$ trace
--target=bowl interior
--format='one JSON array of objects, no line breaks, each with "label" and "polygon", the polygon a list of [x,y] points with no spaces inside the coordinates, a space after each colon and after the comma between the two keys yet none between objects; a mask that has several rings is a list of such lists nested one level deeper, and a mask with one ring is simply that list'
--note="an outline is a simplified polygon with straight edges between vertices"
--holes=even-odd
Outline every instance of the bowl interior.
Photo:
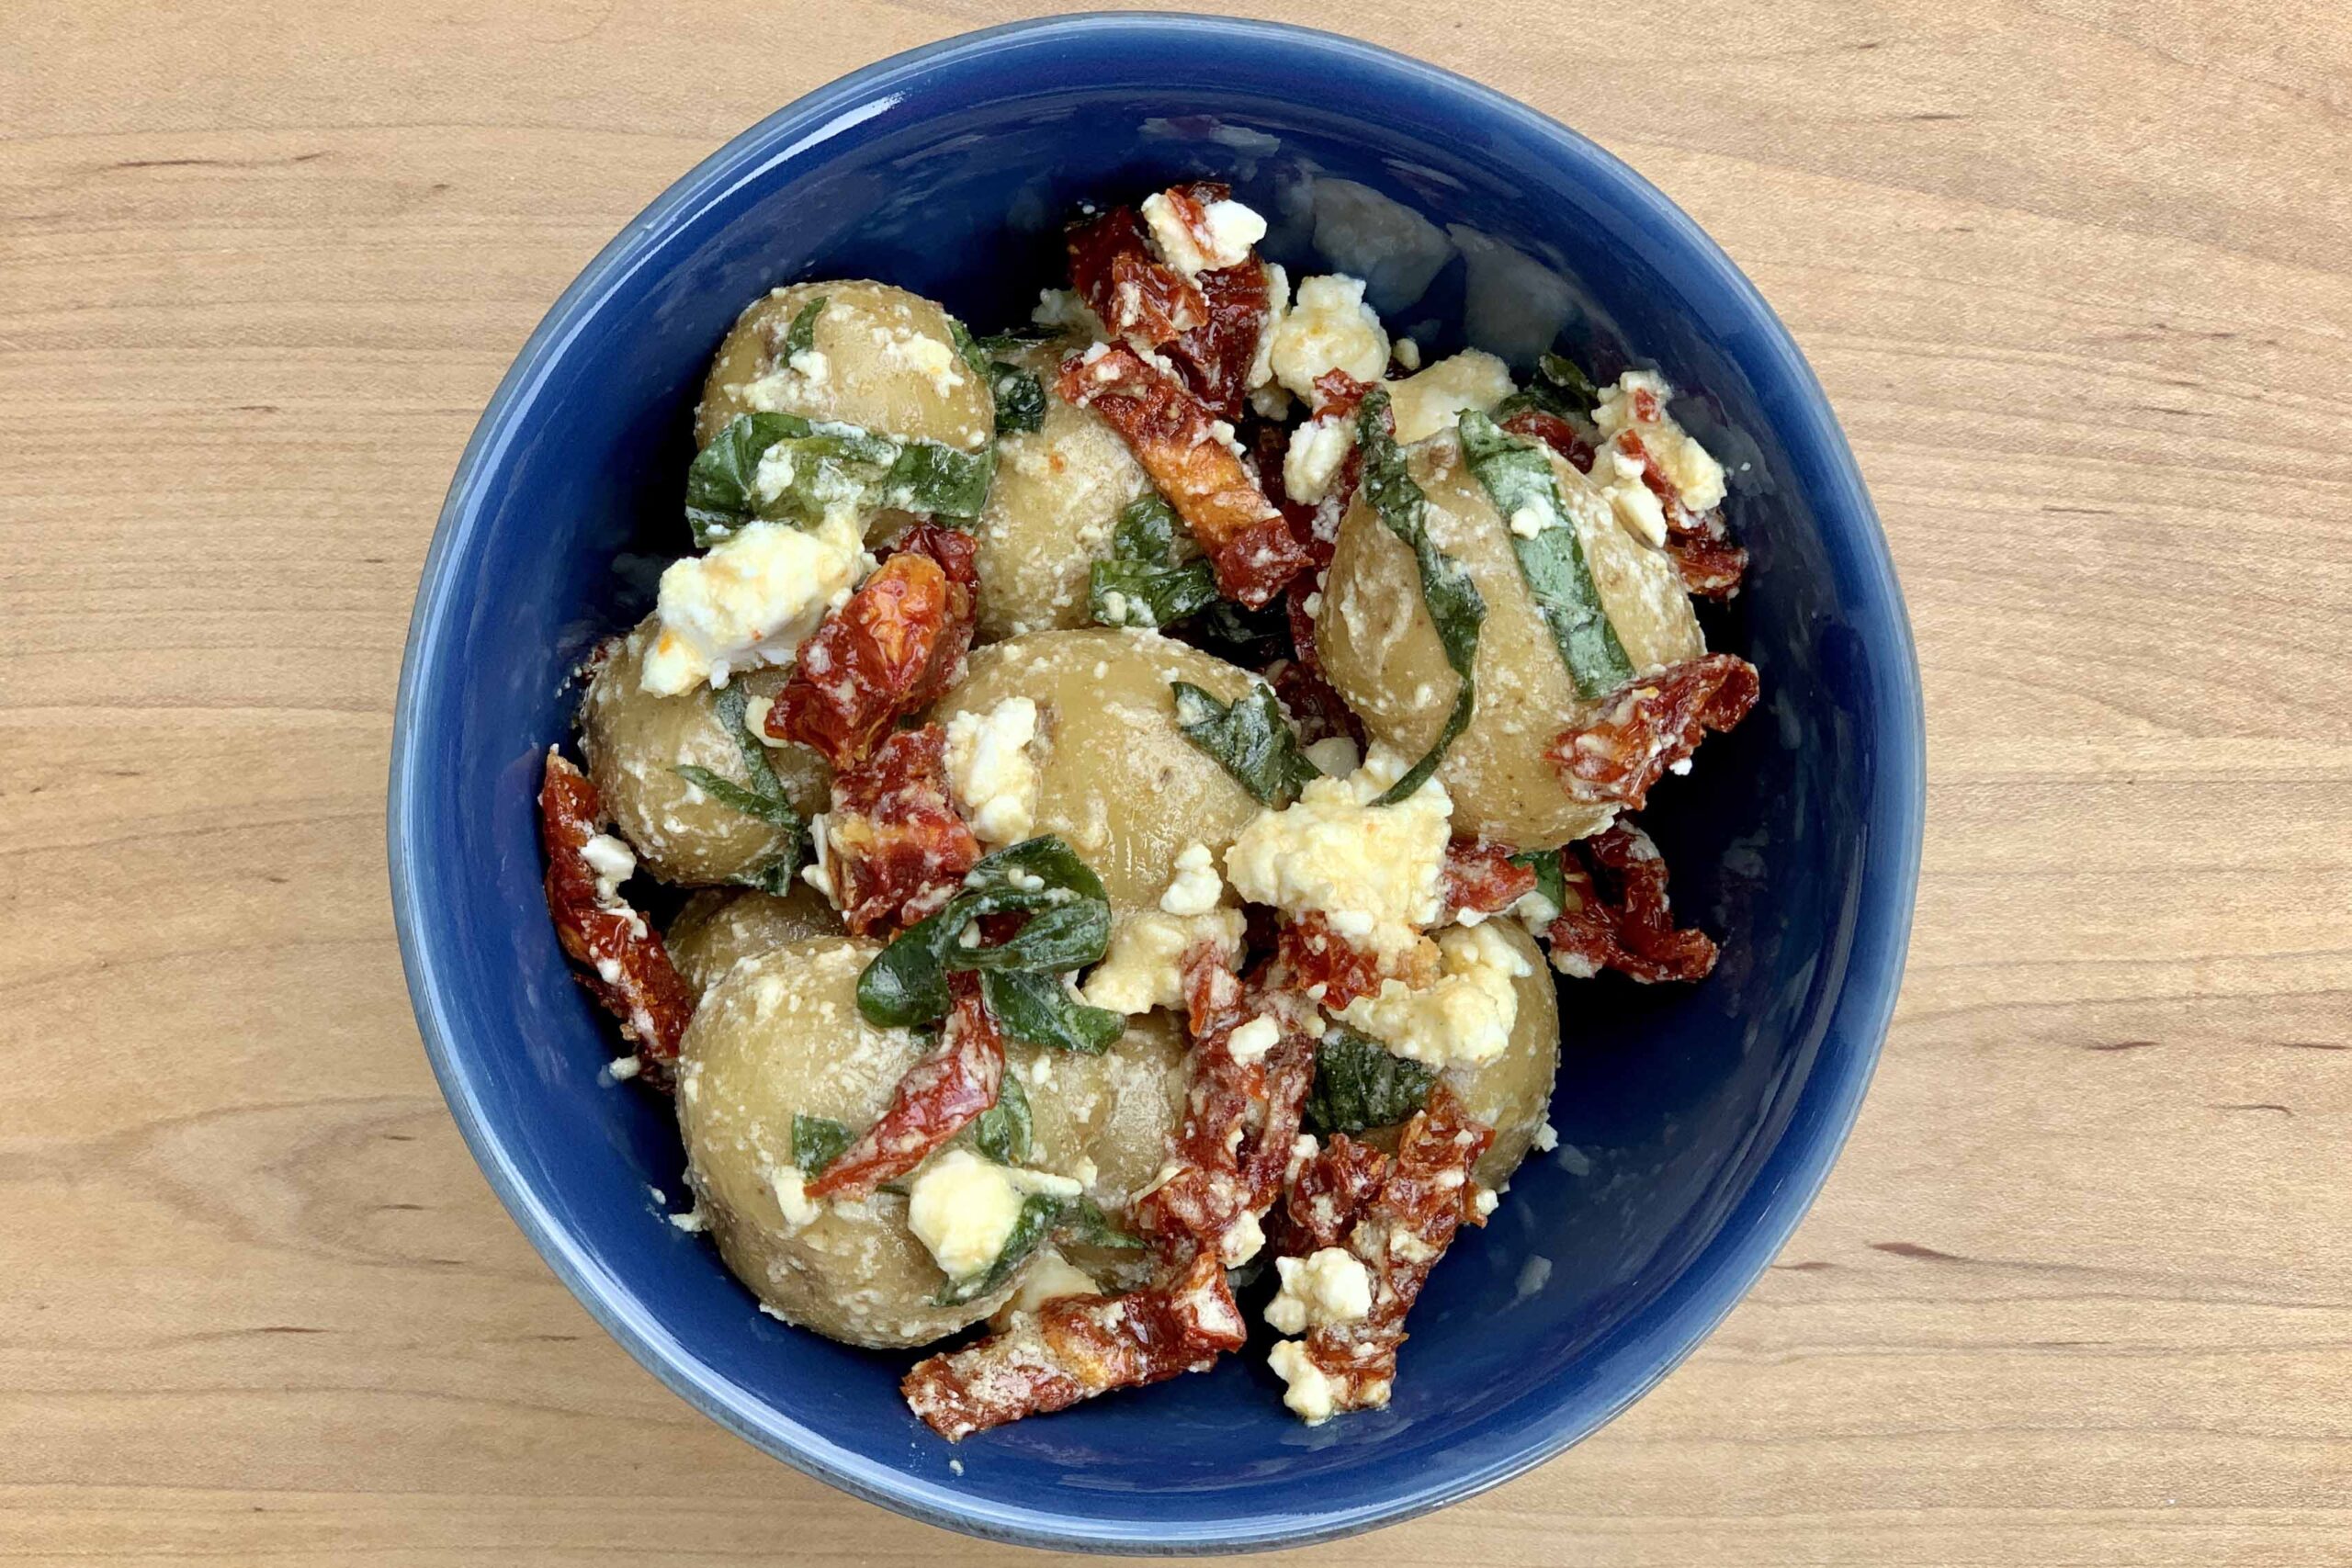
[{"label": "bowl interior", "polygon": [[[461,470],[419,602],[393,782],[395,884],[419,1013],[455,1108],[495,1185],[548,1257],[632,1350],[704,1407],[768,1449],[854,1490],[956,1527],[1050,1541],[1161,1550],[1301,1540],[1408,1513],[1497,1480],[1604,1421],[1689,1348],[1754,1277],[1810,1196],[1859,1099],[1899,969],[1916,841],[1917,724],[1906,633],[1867,502],[1804,365],[1738,276],[1645,185],[1555,126],[1467,85],[1360,46],[1286,30],[1137,17],[1007,30],[879,66],[782,113],[691,175],[590,269],[518,363]],[[692,406],[707,357],[737,310],[777,281],[868,275],[935,296],[981,331],[1023,321],[1040,285],[1060,282],[1058,222],[1076,204],[1204,175],[1225,179],[1273,222],[1266,251],[1291,269],[1366,275],[1375,304],[1434,355],[1470,341],[1521,362],[1561,338],[1604,375],[1638,359],[1686,390],[1679,411],[1733,469],[1730,517],[1756,558],[1747,590],[1708,635],[1760,667],[1766,696],[1750,721],[1657,791],[1647,816],[1673,866],[1678,909],[1724,940],[1724,960],[1703,987],[1649,990],[1611,980],[1566,987],[1555,1153],[1532,1157],[1491,1225],[1457,1245],[1415,1313],[1392,1407],[1308,1429],[1284,1413],[1261,1348],[1201,1375],[946,1447],[912,1422],[894,1392],[908,1358],[848,1350],[763,1316],[704,1240],[668,1224],[651,1189],[682,1200],[680,1144],[664,1101],[599,1079],[610,1030],[567,976],[542,908],[532,804],[543,748],[568,732],[571,669],[594,640],[644,613],[661,564],[689,547],[679,509]]]}]

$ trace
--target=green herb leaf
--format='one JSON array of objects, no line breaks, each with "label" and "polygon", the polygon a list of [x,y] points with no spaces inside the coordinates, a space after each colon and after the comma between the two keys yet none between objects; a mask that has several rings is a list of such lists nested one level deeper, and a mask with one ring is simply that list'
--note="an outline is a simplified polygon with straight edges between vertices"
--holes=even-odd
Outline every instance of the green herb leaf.
[{"label": "green herb leaf", "polygon": [[1600,400],[1600,393],[1579,365],[1563,355],[1548,352],[1540,355],[1528,387],[1506,399],[1495,411],[1502,420],[1529,408],[1561,417],[1581,420],[1589,416]]},{"label": "green herb leaf", "polygon": [[[945,976],[952,970],[1064,972],[1097,962],[1107,949],[1112,919],[1101,879],[1059,838],[1046,834],[986,856],[967,874],[964,887],[937,912],[899,935],[868,964],[857,985],[861,1012],[881,1027],[910,1026],[944,1016],[951,1002]],[[1011,940],[990,947],[967,947],[958,939],[982,915],[1018,911],[1031,916]]]},{"label": "green herb leaf", "polygon": [[995,430],[998,434],[1036,432],[1042,428],[1046,410],[1046,394],[1038,376],[1016,365],[1001,360],[991,361],[989,378],[995,402]]},{"label": "green herb leaf", "polygon": [[845,1123],[832,1119],[797,1113],[793,1117],[791,1132],[793,1163],[807,1176],[818,1176],[847,1149],[854,1138]]},{"label": "green herb leaf", "polygon": [[1566,908],[1566,883],[1561,851],[1523,852],[1508,857],[1511,863],[1527,867],[1535,873],[1537,880],[1536,892],[1556,910]]},{"label": "green herb leaf", "polygon": [[959,356],[985,383],[989,380],[991,373],[991,357],[959,318],[950,315],[947,319],[952,342]]},{"label": "green herb leaf", "polygon": [[981,1154],[1000,1165],[1015,1166],[1029,1158],[1033,1138],[1033,1123],[1029,1101],[1018,1075],[1008,1068],[1001,1077],[997,1103],[975,1120],[973,1126],[975,1143]]},{"label": "green herb leaf", "polygon": [[1102,1210],[1091,1200],[1082,1197],[1072,1201],[1066,1206],[1057,1232],[1075,1244],[1094,1246],[1125,1250],[1140,1250],[1148,1245],[1143,1238],[1112,1224]]},{"label": "green herb leaf", "polygon": [[1378,1042],[1341,1025],[1329,1026],[1317,1047],[1316,1080],[1302,1111],[1305,1123],[1318,1134],[1354,1134],[1403,1122],[1424,1106],[1438,1075],[1420,1063],[1393,1055]]},{"label": "green herb leaf", "polygon": [[[1471,409],[1460,416],[1459,437],[1465,460],[1506,524],[1521,573],[1569,677],[1581,697],[1593,701],[1623,686],[1636,673],[1606,614],[1585,556],[1578,529],[1565,508],[1545,448],[1507,434],[1487,415]],[[1515,521],[1529,512],[1543,525],[1532,536],[1520,533]]]},{"label": "green herb leaf", "polygon": [[1461,565],[1437,548],[1427,529],[1425,494],[1410,475],[1408,463],[1385,420],[1389,400],[1386,390],[1376,387],[1360,404],[1357,442],[1363,454],[1362,490],[1388,530],[1414,551],[1422,595],[1448,662],[1460,680],[1454,706],[1430,750],[1374,803],[1392,805],[1411,796],[1435,771],[1475,712],[1475,663],[1486,607],[1477,588]]},{"label": "green herb leaf", "polygon": [[701,766],[679,763],[673,771],[724,806],[777,827],[796,831],[803,826],[797,814],[787,801],[766,798]]},{"label": "green herb leaf", "polygon": [[[838,508],[862,511],[885,505],[951,518],[975,517],[984,505],[994,474],[993,446],[971,454],[929,441],[902,441],[841,423],[815,423],[789,412],[741,413],[704,447],[688,469],[686,515],[698,547],[710,547],[752,520],[782,520],[803,525],[815,524]],[[763,463],[779,449],[784,480],[774,495],[762,497],[755,483]]]},{"label": "green herb leaf", "polygon": [[1213,568],[1204,558],[1178,566],[1174,558],[1177,516],[1158,494],[1148,491],[1127,503],[1114,532],[1112,557],[1090,567],[1090,614],[1097,624],[1160,627],[1193,615],[1218,600]]},{"label": "green herb leaf", "polygon": [[747,694],[740,684],[733,684],[715,694],[714,714],[737,746],[749,783],[742,785],[699,765],[677,764],[673,771],[721,805],[766,823],[789,836],[782,852],[771,860],[734,879],[737,883],[780,895],[788,890],[803,852],[806,821],[790,802],[762,742],[751,733],[746,718]]},{"label": "green herb leaf", "polygon": [[1063,1201],[1048,1194],[1034,1193],[1026,1198],[1005,1243],[995,1260],[984,1271],[966,1279],[948,1281],[933,1299],[934,1304],[944,1306],[959,1305],[989,1294],[999,1289],[1047,1235],[1062,1213]]},{"label": "green herb leaf", "polygon": [[1028,971],[990,969],[982,972],[983,993],[991,1012],[1007,1036],[1037,1046],[1090,1055],[1100,1055],[1123,1034],[1126,1019],[1122,1014],[1073,1000],[1055,975]]},{"label": "green herb leaf", "polygon": [[814,330],[819,318],[828,306],[829,297],[820,296],[813,299],[796,314],[789,326],[784,343],[784,353],[787,364],[792,356],[814,350]]},{"label": "green herb leaf", "polygon": [[1303,750],[1271,687],[1253,683],[1250,693],[1228,706],[1203,689],[1182,681],[1171,682],[1180,730],[1192,744],[1213,758],[1261,805],[1277,808],[1290,804],[1307,783],[1324,775]]}]

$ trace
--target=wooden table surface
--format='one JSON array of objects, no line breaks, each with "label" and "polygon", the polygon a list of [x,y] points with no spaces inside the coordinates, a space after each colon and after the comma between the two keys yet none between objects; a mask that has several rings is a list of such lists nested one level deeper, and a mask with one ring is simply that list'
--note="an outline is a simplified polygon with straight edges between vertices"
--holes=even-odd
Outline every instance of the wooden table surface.
[{"label": "wooden table surface", "polygon": [[[2352,17],[2330,0],[1600,6],[1365,3],[1345,12],[1275,5],[1476,75],[1597,136],[1692,212],[1773,299],[1828,386],[1882,508],[1917,623],[1931,726],[1930,829],[1907,987],[1883,1067],[1843,1163],[1781,1261],[1683,1371],[1577,1451],[1465,1506],[1302,1560],[1513,1565],[2352,1563]],[[444,487],[477,413],[528,329],[588,256],[677,175],[770,107],[884,53],[1019,14],[997,0],[198,6],[12,0],[0,35],[0,899],[21,933],[0,952],[14,1068],[0,1128],[0,1562],[396,1564],[1011,1562],[805,1481],[698,1417],[611,1344],[527,1249],[471,1165],[431,1082],[407,1008],[389,915],[381,826],[391,698],[413,589]]]}]

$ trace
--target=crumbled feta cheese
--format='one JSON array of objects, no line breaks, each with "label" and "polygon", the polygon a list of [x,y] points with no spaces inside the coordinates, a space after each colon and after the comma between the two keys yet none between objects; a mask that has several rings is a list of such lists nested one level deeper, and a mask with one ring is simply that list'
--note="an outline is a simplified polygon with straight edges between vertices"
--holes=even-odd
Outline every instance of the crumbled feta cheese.
[{"label": "crumbled feta cheese", "polygon": [[1551,1152],[1558,1147],[1559,1142],[1556,1131],[1548,1120],[1539,1125],[1532,1138],[1532,1146],[1539,1152]]},{"label": "crumbled feta cheese", "polygon": [[1159,900],[1159,909],[1175,916],[1203,916],[1217,907],[1223,892],[1223,882],[1213,855],[1204,844],[1193,843],[1182,852],[1175,862],[1175,874]]},{"label": "crumbled feta cheese", "polygon": [[1408,769],[1407,761],[1385,747],[1375,746],[1363,767],[1346,777],[1312,780],[1287,808],[1261,810],[1226,852],[1227,877],[1244,898],[1295,915],[1319,911],[1341,935],[1380,956],[1394,957],[1414,947],[1441,913],[1441,876],[1452,810],[1451,798],[1434,775],[1409,797],[1390,807],[1371,804]]},{"label": "crumbled feta cheese", "polygon": [[1251,403],[1260,416],[1278,419],[1287,416],[1290,395],[1274,381],[1272,355],[1278,332],[1290,309],[1290,289],[1286,270],[1277,264],[1266,264],[1268,313],[1261,327],[1244,384],[1251,389]]},{"label": "crumbled feta cheese", "polygon": [[1046,288],[1040,291],[1039,301],[1031,313],[1032,323],[1050,330],[1080,333],[1100,342],[1108,336],[1107,331],[1093,310],[1073,290]]},{"label": "crumbled feta cheese", "polygon": [[1150,911],[1120,917],[1104,957],[1089,975],[1080,991],[1087,1004],[1133,1016],[1159,1008],[1181,1008],[1185,1005],[1180,964],[1184,954],[1202,942],[1215,942],[1223,953],[1238,957],[1246,924],[1243,910],[1225,905],[1193,917]]},{"label": "crumbled feta cheese", "polygon": [[787,360],[788,368],[812,385],[821,385],[829,379],[830,365],[827,355],[821,352],[812,348],[793,353]]},{"label": "crumbled feta cheese", "polygon": [[1604,444],[1596,450],[1590,479],[1636,536],[1654,547],[1662,547],[1668,533],[1661,502],[1642,479],[1645,465],[1640,458],[1628,456],[1612,444]]},{"label": "crumbled feta cheese", "polygon": [[632,1055],[614,1059],[608,1063],[606,1069],[611,1078],[616,1081],[626,1081],[637,1077],[642,1069],[642,1062],[639,1056]]},{"label": "crumbled feta cheese", "polygon": [[1281,1039],[1281,1027],[1272,1016],[1261,1014],[1236,1028],[1228,1038],[1228,1052],[1238,1061],[1246,1063],[1261,1061]]},{"label": "crumbled feta cheese", "polygon": [[989,1268],[1001,1253],[1015,1226],[1024,1200],[1034,1191],[1075,1198],[1081,1190],[1076,1181],[1046,1173],[997,1164],[961,1147],[950,1147],[930,1157],[910,1183],[907,1224],[950,1279],[966,1279]]},{"label": "crumbled feta cheese", "polygon": [[1421,366],[1421,351],[1418,343],[1410,337],[1403,337],[1396,340],[1392,344],[1392,355],[1396,364],[1408,372],[1418,371]]},{"label": "crumbled feta cheese", "polygon": [[1415,442],[1455,426],[1460,412],[1470,408],[1489,413],[1515,389],[1509,369],[1500,358],[1478,350],[1468,350],[1435,363],[1403,379],[1387,384],[1398,443]]},{"label": "crumbled feta cheese", "polygon": [[1256,1214],[1245,1212],[1236,1218],[1220,1241],[1219,1258],[1228,1268],[1238,1268],[1252,1259],[1263,1247],[1265,1238],[1261,1224]]},{"label": "crumbled feta cheese", "polygon": [[1320,400],[1314,385],[1317,378],[1337,368],[1363,382],[1379,382],[1389,357],[1389,340],[1375,313],[1364,301],[1364,282],[1338,274],[1305,278],[1298,284],[1296,302],[1276,329],[1269,364],[1283,388],[1317,407]]},{"label": "crumbled feta cheese", "polygon": [[1474,1209],[1477,1219],[1484,1220],[1490,1217],[1498,1206],[1499,1197],[1496,1190],[1480,1186],[1476,1191],[1474,1197]]},{"label": "crumbled feta cheese", "polygon": [[1275,1260],[1282,1285],[1265,1310],[1264,1321],[1281,1334],[1297,1336],[1313,1327],[1359,1321],[1371,1310],[1373,1296],[1370,1273],[1363,1262],[1344,1247],[1326,1247],[1303,1258],[1287,1257]]},{"label": "crumbled feta cheese", "polygon": [[1308,1356],[1304,1342],[1287,1338],[1276,1344],[1269,1354],[1268,1365],[1286,1384],[1283,1404],[1312,1427],[1329,1419],[1335,1413],[1338,1384],[1322,1371]]},{"label": "crumbled feta cheese", "polygon": [[633,875],[637,867],[636,855],[626,842],[612,835],[598,832],[582,845],[581,856],[596,877],[596,896],[600,906],[610,908],[620,903],[618,887]]},{"label": "crumbled feta cheese", "polygon": [[1437,1067],[1490,1062],[1504,1052],[1519,1010],[1514,981],[1533,972],[1531,963],[1495,929],[1453,927],[1439,935],[1440,974],[1429,987],[1413,989],[1392,978],[1384,981],[1378,994],[1351,1000],[1337,1016],[1400,1055]]},{"label": "crumbled feta cheese", "polygon": [[823,1203],[808,1195],[803,1173],[797,1168],[771,1168],[766,1174],[787,1227],[797,1230],[810,1224],[822,1213]]},{"label": "crumbled feta cheese", "polygon": [[641,686],[656,695],[678,695],[705,680],[722,687],[732,671],[788,662],[839,596],[846,594],[871,566],[857,517],[844,513],[808,529],[768,521],[751,522],[702,556],[683,558],[667,568],[661,578],[657,609],[660,629],[643,660]]},{"label": "crumbled feta cheese", "polygon": [[1228,198],[1205,204],[1202,231],[1195,232],[1163,193],[1156,193],[1141,202],[1139,211],[1159,257],[1189,278],[1203,271],[1217,270],[1240,265],[1267,232],[1266,220],[1244,204]]},{"label": "crumbled feta cheese", "polygon": [[1511,905],[1507,912],[1532,935],[1544,935],[1563,911],[1538,888],[1531,891]]},{"label": "crumbled feta cheese", "polygon": [[1303,747],[1306,756],[1327,776],[1342,778],[1356,772],[1361,763],[1356,743],[1347,735],[1334,735]]},{"label": "crumbled feta cheese", "polygon": [[1005,697],[984,714],[968,712],[954,715],[946,725],[945,761],[950,788],[978,839],[991,844],[1012,844],[1027,839],[1033,830],[1040,781],[1038,771],[1027,750],[1037,735],[1038,712],[1035,702],[1026,696]]},{"label": "crumbled feta cheese", "polygon": [[1283,485],[1294,500],[1309,504],[1321,501],[1355,443],[1353,418],[1316,417],[1294,428],[1283,460]]},{"label": "crumbled feta cheese", "polygon": [[803,881],[820,893],[831,903],[839,908],[838,891],[832,877],[829,852],[829,814],[818,813],[810,818],[811,854],[809,863],[802,868],[800,874]]},{"label": "crumbled feta cheese", "polygon": [[929,381],[934,392],[945,399],[964,384],[962,362],[954,346],[938,338],[902,328],[893,333],[876,332],[884,362],[911,368]]},{"label": "crumbled feta cheese", "polygon": [[1642,448],[1686,506],[1694,512],[1705,512],[1721,504],[1725,494],[1724,469],[1666,410],[1674,394],[1670,385],[1656,371],[1629,370],[1602,393],[1592,417],[1602,436],[1612,439],[1630,429],[1638,436]]},{"label": "crumbled feta cheese", "polygon": [[1101,1294],[1101,1287],[1088,1275],[1067,1261],[1053,1247],[1042,1248],[1023,1271],[1013,1294],[995,1316],[998,1323],[1014,1313],[1033,1313],[1052,1300],[1076,1295]]}]

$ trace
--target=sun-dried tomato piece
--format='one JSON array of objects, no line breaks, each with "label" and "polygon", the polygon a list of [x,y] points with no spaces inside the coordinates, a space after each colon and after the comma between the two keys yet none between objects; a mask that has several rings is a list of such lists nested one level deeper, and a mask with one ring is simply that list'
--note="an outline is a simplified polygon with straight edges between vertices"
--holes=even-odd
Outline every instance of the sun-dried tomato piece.
[{"label": "sun-dried tomato piece", "polygon": [[1200,273],[1195,280],[1205,304],[1206,320],[1166,346],[1167,356],[1177,365],[1193,391],[1212,412],[1232,423],[1239,422],[1247,406],[1249,373],[1270,313],[1270,284],[1265,265],[1253,255],[1235,266]]},{"label": "sun-dried tomato piece", "polygon": [[948,978],[954,1000],[935,1050],[910,1067],[899,1082],[882,1116],[807,1186],[808,1196],[818,1199],[859,1199],[907,1173],[997,1102],[1005,1062],[1002,1039],[973,972],[958,972]]},{"label": "sun-dried tomato piece", "polygon": [[1317,409],[1317,417],[1329,417],[1333,419],[1352,419],[1363,398],[1374,389],[1374,384],[1357,378],[1343,370],[1334,367],[1316,377],[1313,383],[1318,401]]},{"label": "sun-dried tomato piece", "polygon": [[1379,957],[1354,946],[1333,929],[1322,912],[1309,911],[1283,922],[1278,939],[1278,957],[1288,972],[1292,987],[1317,998],[1326,1009],[1336,1011],[1359,998],[1377,994],[1386,976]]},{"label": "sun-dried tomato piece", "polygon": [[[1262,975],[1242,981],[1231,975],[1216,945],[1204,943],[1186,955],[1182,970],[1193,1037],[1186,1110],[1173,1144],[1169,1177],[1136,1201],[1131,1219],[1168,1257],[1188,1257],[1193,1250],[1219,1254],[1273,1203],[1286,1173],[1314,1070],[1315,1042],[1305,1028],[1308,1009],[1295,993],[1270,987]],[[1235,1032],[1262,1017],[1273,1021],[1277,1041],[1261,1055],[1235,1056],[1230,1044]]]},{"label": "sun-dried tomato piece", "polygon": [[[1668,531],[1666,549],[1674,561],[1689,592],[1724,601],[1736,594],[1750,557],[1743,547],[1732,543],[1719,507],[1700,513],[1691,510],[1649,453],[1635,430],[1623,430],[1613,440],[1618,452],[1638,464],[1643,483],[1659,502]],[[1656,394],[1639,388],[1633,398],[1636,421],[1653,423],[1657,418]]]},{"label": "sun-dried tomato piece", "polygon": [[1600,714],[1589,722],[1565,730],[1548,753],[1570,797],[1580,802],[1639,809],[1648,791],[1668,768],[1690,756],[1706,730],[1726,731],[1741,721],[1756,703],[1760,686],[1755,667],[1734,655],[1713,654],[1670,666],[1654,675],[1636,678],[1603,701]]},{"label": "sun-dried tomato piece", "polygon": [[645,1077],[658,1086],[667,1086],[668,1069],[696,1006],[695,992],[677,972],[657,931],[618,894],[605,895],[586,847],[602,831],[601,800],[594,784],[574,764],[550,747],[539,797],[542,841],[548,863],[543,887],[562,951],[581,970],[579,982],[618,1019],[623,1035],[637,1045]]},{"label": "sun-dried tomato piece", "polygon": [[960,669],[973,634],[976,544],[955,531],[923,524],[909,531],[898,548],[800,647],[793,673],[769,709],[765,728],[771,736],[808,745],[838,768],[853,767],[870,752],[899,717],[920,707],[946,688]]},{"label": "sun-dried tomato piece", "polygon": [[1285,520],[1216,428],[1209,412],[1177,378],[1124,345],[1096,346],[1064,362],[1056,389],[1065,401],[1093,410],[1125,438],[1146,472],[1181,517],[1211,561],[1221,593],[1251,608],[1264,604],[1307,563]]},{"label": "sun-dried tomato piece", "polygon": [[1362,1319],[1316,1326],[1303,1339],[1307,1358],[1338,1386],[1332,1397],[1335,1410],[1385,1407],[1393,1387],[1397,1348],[1407,1337],[1403,1324],[1432,1269],[1465,1221],[1476,1223],[1471,1169],[1493,1140],[1493,1130],[1470,1117],[1452,1090],[1442,1083],[1432,1089],[1428,1106],[1407,1122],[1376,1190],[1366,1200],[1344,1243],[1372,1275],[1373,1305]]},{"label": "sun-dried tomato piece", "polygon": [[1116,338],[1138,340],[1146,346],[1157,348],[1200,326],[1208,319],[1208,307],[1200,288],[1176,269],[1151,257],[1142,222],[1134,209],[1120,206],[1073,226],[1067,234],[1072,288]]},{"label": "sun-dried tomato piece", "polygon": [[1300,1166],[1290,1179],[1282,1207],[1283,1226],[1276,1241],[1281,1254],[1301,1258],[1326,1247],[1340,1245],[1386,1171],[1388,1156],[1379,1149],[1340,1133]]},{"label": "sun-dried tomato piece", "polygon": [[1565,903],[1546,934],[1555,968],[1572,976],[1588,978],[1604,969],[1614,969],[1643,984],[1697,981],[1711,972],[1719,953],[1716,944],[1700,930],[1675,928],[1668,891],[1668,871],[1652,839],[1634,823],[1621,819],[1603,833],[1568,846],[1563,853]]},{"label": "sun-dried tomato piece", "polygon": [[1511,846],[1483,839],[1455,838],[1448,846],[1442,870],[1442,894],[1447,912],[1440,923],[1467,910],[1489,915],[1502,912],[1536,887],[1537,878],[1533,869],[1512,863],[1510,857],[1516,852]]},{"label": "sun-dried tomato piece", "polygon": [[1553,448],[1580,472],[1590,474],[1595,459],[1595,449],[1573,423],[1559,416],[1538,409],[1523,409],[1502,422],[1503,430],[1539,441]]},{"label": "sun-dried tomato piece", "polygon": [[945,778],[944,728],[932,725],[894,733],[861,764],[835,774],[822,846],[824,875],[831,882],[832,898],[850,931],[859,935],[884,935],[932,914],[952,896],[981,854],[978,840],[952,804]]},{"label": "sun-dried tomato piece", "polygon": [[1032,1314],[1016,1314],[1009,1329],[961,1350],[929,1358],[916,1365],[901,1382],[902,1394],[920,1419],[950,1441],[1030,1416],[1057,1411],[1112,1390],[1144,1385],[1211,1367],[1218,1355],[1238,1349],[1246,1341],[1246,1325],[1227,1284],[1224,1268],[1214,1253],[1201,1253],[1172,1280],[1114,1297],[1078,1296],[1050,1300]]}]

